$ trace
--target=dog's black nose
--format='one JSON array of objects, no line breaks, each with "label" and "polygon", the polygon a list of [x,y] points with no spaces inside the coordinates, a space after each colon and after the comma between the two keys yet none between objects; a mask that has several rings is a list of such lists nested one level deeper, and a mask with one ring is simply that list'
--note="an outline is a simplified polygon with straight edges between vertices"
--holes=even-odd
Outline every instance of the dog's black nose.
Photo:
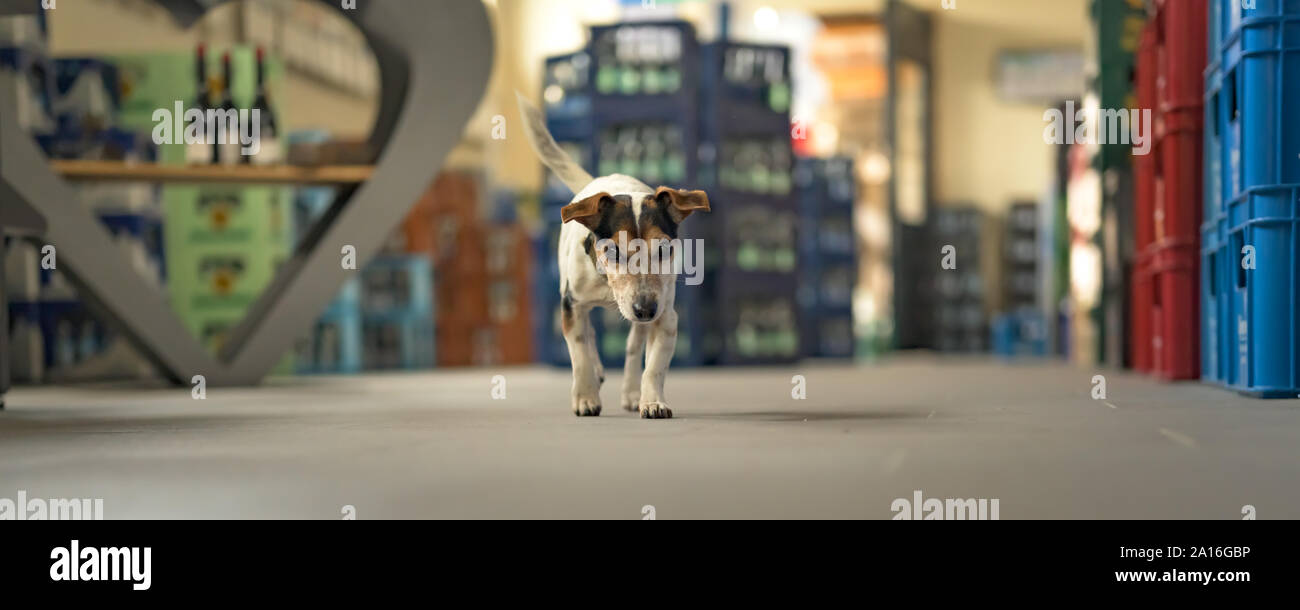
[{"label": "dog's black nose", "polygon": [[657,303],[654,299],[638,297],[634,302],[632,308],[635,315],[638,321],[648,321],[654,318],[657,311]]}]

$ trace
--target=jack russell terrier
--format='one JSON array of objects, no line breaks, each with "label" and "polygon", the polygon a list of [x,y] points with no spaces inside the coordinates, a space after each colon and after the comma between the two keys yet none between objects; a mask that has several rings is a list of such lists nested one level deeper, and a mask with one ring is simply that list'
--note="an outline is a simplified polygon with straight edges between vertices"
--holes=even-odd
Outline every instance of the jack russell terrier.
[{"label": "jack russell terrier", "polygon": [[[650,419],[673,417],[665,401],[664,381],[676,344],[678,318],[674,308],[677,275],[681,254],[675,247],[679,224],[695,211],[709,211],[708,196],[703,192],[660,187],[655,190],[633,177],[617,174],[594,179],[556,144],[539,109],[516,93],[529,142],[542,162],[576,195],[561,211],[562,225],[558,248],[561,301],[561,325],[573,368],[572,409],[577,416],[598,416],[601,412],[600,388],[605,378],[589,314],[595,306],[616,306],[621,315],[632,323],[627,343],[621,398],[623,408]],[[636,256],[649,257],[653,264],[637,264]]]}]

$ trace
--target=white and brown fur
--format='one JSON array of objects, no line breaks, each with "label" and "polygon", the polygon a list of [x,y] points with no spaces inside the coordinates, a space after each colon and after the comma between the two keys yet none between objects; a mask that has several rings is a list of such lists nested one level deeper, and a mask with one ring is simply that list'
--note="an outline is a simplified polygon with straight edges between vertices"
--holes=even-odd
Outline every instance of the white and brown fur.
[{"label": "white and brown fur", "polygon": [[664,395],[665,376],[675,349],[678,319],[675,310],[676,273],[630,273],[611,262],[613,254],[597,247],[598,240],[640,239],[649,244],[677,238],[677,226],[694,211],[709,211],[708,197],[701,191],[687,191],[663,187],[653,189],[633,177],[617,174],[594,179],[556,145],[539,110],[519,94],[518,101],[529,141],[537,155],[576,195],[561,211],[563,221],[558,248],[561,301],[561,325],[573,368],[572,411],[578,416],[597,416],[601,411],[600,387],[605,379],[589,314],[595,306],[614,306],[630,324],[620,401],[623,408],[652,419],[673,417]]}]

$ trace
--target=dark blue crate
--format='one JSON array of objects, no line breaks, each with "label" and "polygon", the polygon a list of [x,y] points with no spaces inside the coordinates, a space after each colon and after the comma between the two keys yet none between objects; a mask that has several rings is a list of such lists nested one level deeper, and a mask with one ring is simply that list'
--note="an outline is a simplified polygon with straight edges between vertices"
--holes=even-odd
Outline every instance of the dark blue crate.
[{"label": "dark blue crate", "polygon": [[[731,286],[726,289],[727,298],[735,305],[722,309],[706,308],[702,315],[712,313],[712,317],[704,315],[704,344],[706,362],[724,365],[765,365],[788,364],[799,360],[802,355],[800,336],[801,318],[795,284],[791,281],[788,285],[773,286],[765,283],[757,283],[744,286]],[[710,353],[712,349],[718,350],[715,357]]]},{"label": "dark blue crate", "polygon": [[35,302],[14,302],[9,305],[10,316],[20,317],[30,323],[35,323],[40,329],[44,358],[44,365],[49,368],[73,365],[101,352],[107,345],[110,338],[107,328],[94,317],[83,302],[70,300],[46,300]]},{"label": "dark blue crate", "polygon": [[163,225],[161,219],[151,214],[109,213],[99,215],[99,219],[112,235],[116,236],[125,235],[144,244],[145,249],[151,259],[158,267],[160,280],[166,280],[166,259],[164,251]]},{"label": "dark blue crate", "polygon": [[[639,97],[658,103],[670,102],[675,99],[689,99],[693,102],[699,80],[699,46],[694,28],[689,22],[679,20],[634,22],[591,27],[587,52],[591,54],[593,70],[592,83],[596,107],[606,106],[624,99]],[[650,89],[645,86],[651,81],[646,76],[653,76],[667,85],[667,81],[676,80],[675,88]],[[625,85],[636,82],[635,87],[629,89]]]},{"label": "dark blue crate", "polygon": [[806,357],[843,359],[853,357],[855,350],[855,340],[852,313],[838,312],[818,311],[801,319],[800,324],[800,332],[801,354]]},{"label": "dark blue crate", "polygon": [[[789,49],[783,46],[725,42],[705,44],[700,47],[702,108],[704,115],[704,132],[710,137],[783,131],[788,134],[790,130],[789,116],[791,99]],[[777,105],[771,103],[775,97],[784,97],[785,103]],[[748,53],[752,61],[747,62],[740,57]],[[783,94],[778,95],[777,88],[785,89]],[[740,78],[735,77],[737,72],[742,73]]]},{"label": "dark blue crate", "polygon": [[107,93],[114,108],[120,107],[120,96],[119,75],[117,65],[94,58],[72,58],[60,57],[53,60],[56,92],[60,97],[68,93],[79,78],[85,73],[92,73],[102,86],[105,93]]},{"label": "dark blue crate", "polygon": [[593,103],[594,83],[594,66],[591,56],[585,49],[578,52],[550,57],[545,60],[543,79],[543,97],[544,109],[549,121],[563,122],[569,120],[577,120],[580,124],[590,118]]}]

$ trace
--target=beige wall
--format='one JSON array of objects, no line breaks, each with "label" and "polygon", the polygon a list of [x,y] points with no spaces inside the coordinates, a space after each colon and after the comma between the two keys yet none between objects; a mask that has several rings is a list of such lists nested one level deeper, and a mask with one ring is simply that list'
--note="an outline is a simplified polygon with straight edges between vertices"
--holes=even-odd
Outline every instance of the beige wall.
[{"label": "beige wall", "polygon": [[914,3],[934,13],[934,158],[935,196],[940,204],[972,203],[988,211],[1000,214],[1017,198],[1039,199],[1050,183],[1054,153],[1042,139],[1044,105],[1012,104],[999,99],[994,88],[997,53],[1005,49],[1061,48],[1075,47],[1082,49],[1087,30],[1087,0],[957,0],[955,10],[941,10],[939,0],[918,0]]},{"label": "beige wall", "polygon": [[984,24],[941,19],[936,22],[934,56],[934,158],[935,196],[940,204],[971,203],[992,212],[1001,212],[1016,198],[1038,199],[1048,186],[1054,157],[1051,147],[1042,141],[1044,105],[1014,104],[999,99],[994,88],[996,56],[1001,49],[1063,46],[1060,38],[1045,38],[1032,32],[1008,30]]}]

